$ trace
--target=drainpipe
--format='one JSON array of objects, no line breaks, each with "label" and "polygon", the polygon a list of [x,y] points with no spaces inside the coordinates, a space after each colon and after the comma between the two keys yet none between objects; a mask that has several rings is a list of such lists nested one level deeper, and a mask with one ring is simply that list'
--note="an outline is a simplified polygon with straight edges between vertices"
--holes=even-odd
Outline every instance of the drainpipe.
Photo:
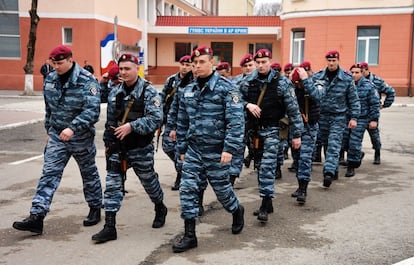
[{"label": "drainpipe", "polygon": [[409,98],[413,96],[412,92],[412,88],[413,68],[413,59],[414,39],[414,5],[413,7],[413,12],[411,18],[411,36],[410,47],[409,72],[408,94]]},{"label": "drainpipe", "polygon": [[154,69],[157,69],[158,63],[158,38],[155,38],[155,65]]}]

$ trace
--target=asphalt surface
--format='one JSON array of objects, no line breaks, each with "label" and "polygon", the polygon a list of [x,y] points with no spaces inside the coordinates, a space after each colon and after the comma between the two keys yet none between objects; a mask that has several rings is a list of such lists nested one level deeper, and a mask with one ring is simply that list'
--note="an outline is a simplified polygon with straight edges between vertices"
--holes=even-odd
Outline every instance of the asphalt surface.
[{"label": "asphalt surface", "polygon": [[[50,212],[46,218],[44,232],[41,236],[15,230],[11,226],[12,222],[27,217],[31,202],[42,167],[42,152],[46,135],[42,123],[44,113],[42,96],[23,97],[16,91],[0,91],[0,212],[0,264],[226,264],[342,264],[393,264],[414,256],[414,195],[413,191],[414,151],[414,98],[397,97],[393,107],[381,111],[381,133],[383,144],[381,165],[372,165],[373,152],[366,134],[363,147],[366,155],[362,165],[354,178],[343,178],[346,169],[341,167],[339,180],[334,182],[329,190],[322,188],[322,164],[314,164],[313,179],[309,186],[307,203],[300,207],[290,195],[297,187],[295,176],[286,169],[292,163],[289,158],[283,167],[283,178],[276,182],[275,212],[269,216],[269,222],[263,226],[251,213],[259,207],[256,173],[251,169],[244,168],[241,177],[237,181],[235,187],[240,200],[245,207],[245,228],[240,235],[231,235],[231,217],[216,200],[211,188],[207,188],[205,202],[206,214],[197,221],[198,248],[179,254],[172,253],[171,244],[183,233],[183,223],[179,216],[180,208],[178,192],[169,190],[175,179],[173,166],[161,149],[155,155],[155,166],[165,193],[165,202],[169,210],[165,227],[152,230],[153,207],[132,170],[128,171],[127,194],[117,218],[118,240],[96,245],[90,239],[92,235],[102,229],[103,222],[91,227],[82,227],[82,221],[89,209],[84,201],[80,176],[76,163],[72,159],[65,170],[60,187],[55,195]],[[105,178],[105,164],[102,137],[106,106],[102,104],[101,121],[97,125],[97,161],[103,185]],[[406,260],[402,265],[414,264],[414,260]]]}]

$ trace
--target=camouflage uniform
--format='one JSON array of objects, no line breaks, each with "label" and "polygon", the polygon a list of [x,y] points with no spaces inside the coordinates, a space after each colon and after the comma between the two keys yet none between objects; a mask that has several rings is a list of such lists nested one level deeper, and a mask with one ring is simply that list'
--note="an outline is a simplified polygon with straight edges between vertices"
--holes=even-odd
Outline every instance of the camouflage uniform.
[{"label": "camouflage uniform", "polygon": [[[74,62],[69,78],[66,83],[62,84],[59,80],[59,76],[56,72],[52,72],[46,77],[44,85],[44,95],[46,111],[45,118],[45,127],[48,133],[49,137],[44,154],[44,163],[42,175],[39,181],[35,195],[32,201],[31,214],[45,216],[49,210],[53,196],[60,183],[64,169],[71,156],[73,156],[79,167],[82,178],[84,195],[89,207],[96,208],[102,206],[102,193],[101,184],[95,161],[96,149],[94,142],[95,130],[94,124],[99,120],[100,110],[100,102],[99,85],[94,76]],[[59,138],[60,132],[66,128],[73,129],[74,134],[70,140],[65,142]]]},{"label": "camouflage uniform", "polygon": [[[263,98],[263,103],[260,107],[262,110],[261,119],[256,119],[248,112],[248,119],[249,127],[253,128],[257,127],[259,137],[263,140],[264,149],[263,154],[258,172],[259,186],[259,194],[262,198],[267,197],[274,198],[274,192],[275,174],[279,145],[279,120],[287,114],[289,118],[291,126],[292,134],[294,138],[299,138],[303,129],[303,123],[300,114],[294,90],[293,84],[285,77],[280,75],[275,70],[271,69],[266,79],[259,79],[257,69],[246,78],[240,89],[245,106],[249,103],[256,104],[260,93],[265,83],[269,85]],[[256,126],[251,124],[257,122]],[[262,118],[268,116],[272,118]]]},{"label": "camouflage uniform", "polygon": [[186,220],[197,218],[199,210],[198,203],[199,198],[200,184],[209,181],[219,201],[228,212],[235,213],[239,208],[239,202],[229,181],[228,174],[230,163],[224,164],[220,163],[222,152],[227,152],[234,155],[243,148],[244,122],[243,106],[238,92],[229,81],[215,72],[203,87],[199,87],[198,80],[190,84],[184,89],[179,105],[177,129],[177,146],[180,154],[185,154],[185,159],[183,164],[181,186],[180,184],[181,217]]},{"label": "camouflage uniform", "polygon": [[326,151],[323,172],[324,176],[334,178],[338,169],[339,155],[342,143],[344,127],[347,122],[347,114],[349,114],[351,119],[357,120],[360,113],[360,105],[358,95],[352,77],[338,66],[337,74],[332,81],[329,81],[327,68],[316,73],[312,77],[313,81],[309,78],[303,80],[306,93],[310,92],[308,89],[314,86],[320,99],[321,115],[319,121],[319,127],[321,140]]},{"label": "camouflage uniform", "polygon": [[365,132],[368,128],[370,121],[378,121],[380,114],[380,99],[377,91],[372,83],[368,80],[362,77],[356,84],[358,95],[360,100],[361,110],[356,129],[350,130],[349,141],[347,156],[348,166],[354,168],[358,168],[361,163],[361,153],[363,137]]},{"label": "camouflage uniform", "polygon": [[[391,106],[394,101],[395,96],[395,92],[394,88],[390,86],[381,78],[371,73],[368,75],[370,76],[364,77],[369,80],[374,84],[380,98],[384,94],[386,95],[385,99],[383,103],[380,102],[382,108],[387,108]],[[381,145],[380,134],[378,126],[374,129],[368,129],[368,131],[371,141],[373,150],[379,150],[381,149]]]},{"label": "camouflage uniform", "polygon": [[[154,170],[154,153],[153,136],[155,131],[162,123],[162,115],[161,101],[157,91],[145,80],[139,78],[133,90],[128,93],[124,83],[112,90],[108,98],[107,119],[104,136],[105,147],[110,148],[116,145],[118,141],[113,133],[113,127],[118,127],[130,99],[132,95],[136,99],[130,111],[131,117],[127,119],[131,126],[132,131],[124,140],[126,146],[128,167],[132,167],[139,179],[149,197],[154,204],[162,203],[163,199],[163,192],[159,182],[157,173]],[[116,151],[107,153],[107,161],[108,159],[106,182],[106,188],[104,194],[105,212],[115,212],[119,211],[124,195],[122,189],[122,179],[120,171],[120,162],[119,151],[115,150]],[[136,104],[140,105],[140,100],[143,100],[143,113],[138,115],[134,115],[140,111]]]}]

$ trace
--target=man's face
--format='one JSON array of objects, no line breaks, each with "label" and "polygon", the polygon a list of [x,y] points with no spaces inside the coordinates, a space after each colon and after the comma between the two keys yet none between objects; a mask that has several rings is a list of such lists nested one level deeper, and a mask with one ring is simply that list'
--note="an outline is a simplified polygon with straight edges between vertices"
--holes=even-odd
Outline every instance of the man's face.
[{"label": "man's face", "polygon": [[362,72],[361,68],[357,68],[355,67],[350,70],[352,74],[354,81],[357,82],[361,79],[363,75]]},{"label": "man's face", "polygon": [[339,62],[338,58],[327,58],[327,67],[329,71],[335,71],[337,70],[339,66]]},{"label": "man's face", "polygon": [[187,74],[187,73],[191,71],[192,67],[192,64],[187,62],[182,62],[184,63],[180,63],[179,71],[182,78],[183,77]]},{"label": "man's face", "polygon": [[364,68],[363,70],[362,68],[362,73],[364,77],[367,77],[369,74],[370,73],[368,69]]},{"label": "man's face", "polygon": [[270,70],[270,64],[271,66],[270,59],[267,57],[263,57],[265,58],[258,58],[255,60],[257,69],[260,74],[268,74]]},{"label": "man's face", "polygon": [[121,61],[119,64],[119,74],[123,81],[129,86],[135,83],[138,78],[138,65],[132,62],[128,61]]},{"label": "man's face", "polygon": [[242,67],[242,71],[244,75],[248,75],[252,73],[256,68],[256,64],[252,61],[245,63]]},{"label": "man's face", "polygon": [[212,58],[208,55],[201,55],[197,57],[194,57],[193,63],[194,65],[196,76],[199,77],[204,78],[210,76],[213,71],[213,58]]},{"label": "man's face", "polygon": [[71,58],[68,58],[58,61],[51,60],[53,68],[54,68],[58,75],[62,75],[69,71],[73,65],[73,59]]},{"label": "man's face", "polygon": [[222,76],[226,78],[228,78],[230,76],[230,72],[226,69],[220,69],[222,70],[217,70],[218,73]]}]

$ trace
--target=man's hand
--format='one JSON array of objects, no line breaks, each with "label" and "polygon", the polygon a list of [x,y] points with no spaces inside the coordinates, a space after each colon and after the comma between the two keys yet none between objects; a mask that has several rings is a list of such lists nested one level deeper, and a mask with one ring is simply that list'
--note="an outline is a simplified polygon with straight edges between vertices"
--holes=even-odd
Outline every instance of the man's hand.
[{"label": "man's hand", "polygon": [[74,134],[73,130],[69,128],[64,129],[62,132],[61,132],[59,136],[61,140],[65,142],[69,141]]},{"label": "man's hand", "polygon": [[293,138],[292,141],[292,148],[295,149],[299,149],[301,145],[301,139],[300,137],[298,138]]},{"label": "man's hand", "polygon": [[171,130],[169,135],[170,139],[174,142],[176,141],[176,131],[175,130]]},{"label": "man's hand", "polygon": [[349,122],[348,127],[349,129],[353,129],[356,128],[357,124],[357,121],[353,119],[352,118]]},{"label": "man's hand", "polygon": [[123,140],[127,135],[131,133],[132,129],[130,123],[127,123],[114,129],[114,134],[118,139]]},{"label": "man's hand", "polygon": [[254,117],[259,118],[260,118],[261,112],[261,108],[255,104],[252,103],[248,103],[246,106],[246,107]]},{"label": "man's hand", "polygon": [[371,121],[369,124],[369,129],[373,129],[377,128],[378,124],[376,121]]},{"label": "man's hand", "polygon": [[232,154],[227,152],[222,152],[221,157],[221,159],[220,163],[222,163],[222,164],[231,162],[232,158]]}]

